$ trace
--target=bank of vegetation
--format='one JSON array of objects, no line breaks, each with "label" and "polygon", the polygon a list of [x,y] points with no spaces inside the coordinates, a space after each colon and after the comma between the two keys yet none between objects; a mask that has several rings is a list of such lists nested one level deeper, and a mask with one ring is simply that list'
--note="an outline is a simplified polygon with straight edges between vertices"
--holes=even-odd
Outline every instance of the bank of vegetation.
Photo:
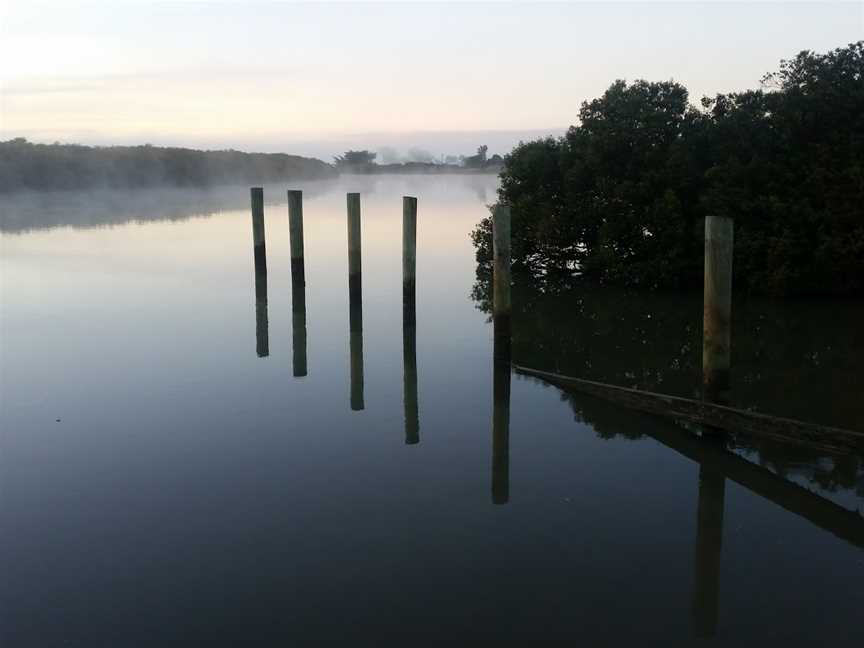
[{"label": "bank of vegetation", "polygon": [[[726,215],[735,219],[734,282],[737,290],[778,295],[805,294],[861,294],[864,290],[864,45],[863,41],[822,54],[806,51],[780,63],[779,70],[763,77],[762,88],[704,98],[698,108],[689,103],[687,89],[677,82],[615,81],[601,97],[582,104],[578,123],[563,136],[522,143],[505,157],[498,200],[511,206],[514,265],[537,276],[576,275],[605,283],[648,288],[699,286],[702,279],[704,215]],[[486,218],[473,233],[481,275],[487,271],[491,255],[491,219]]]},{"label": "bank of vegetation", "polygon": [[113,188],[130,188],[164,186],[197,187],[231,183],[259,183],[332,177],[337,173],[332,166],[316,159],[284,154],[246,153],[232,150],[210,151],[150,146],[127,146],[93,147],[70,144],[35,144],[19,138],[0,143],[0,192],[58,190],[100,187]]}]

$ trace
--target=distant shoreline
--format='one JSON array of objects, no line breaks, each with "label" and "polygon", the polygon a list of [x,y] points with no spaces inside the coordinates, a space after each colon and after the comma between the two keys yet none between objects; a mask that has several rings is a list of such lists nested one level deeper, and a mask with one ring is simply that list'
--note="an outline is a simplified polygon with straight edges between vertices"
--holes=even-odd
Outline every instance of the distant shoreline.
[{"label": "distant shoreline", "polygon": [[335,178],[347,174],[377,175],[388,174],[498,174],[503,166],[495,163],[477,167],[419,162],[349,166],[329,164],[319,159],[281,153],[249,153],[233,150],[202,150],[153,146],[149,145],[96,147],[73,144],[35,144],[23,138],[0,141],[0,195],[30,191],[84,190],[94,188],[129,189],[171,187],[199,188],[229,184],[259,184]]},{"label": "distant shoreline", "polygon": [[150,145],[97,147],[68,144],[34,144],[22,138],[0,142],[0,194],[24,191],[43,191],[98,188],[129,189],[155,187],[203,187],[228,184],[259,184],[278,181],[323,179],[337,177],[338,173],[334,167],[318,159],[279,153],[246,153],[234,150],[206,151],[182,148],[155,147]]}]

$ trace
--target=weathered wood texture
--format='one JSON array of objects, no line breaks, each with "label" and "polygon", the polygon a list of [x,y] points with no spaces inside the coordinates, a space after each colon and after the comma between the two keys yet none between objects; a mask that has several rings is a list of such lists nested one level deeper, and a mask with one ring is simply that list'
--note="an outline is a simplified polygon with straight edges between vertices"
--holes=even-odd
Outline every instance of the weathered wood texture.
[{"label": "weathered wood texture", "polygon": [[265,243],[263,188],[259,187],[252,187],[250,191],[253,233],[253,244],[255,248],[263,247]]},{"label": "weathered wood texture", "polygon": [[359,276],[362,270],[361,257],[361,218],[360,197],[360,193],[347,193],[347,200],[348,249],[349,261],[349,276]]},{"label": "weathered wood texture", "polygon": [[493,315],[509,317],[511,312],[511,216],[510,207],[505,205],[496,205],[493,212]]},{"label": "weathered wood texture", "polygon": [[706,393],[710,397],[715,396],[721,402],[727,399],[730,386],[731,350],[731,307],[734,228],[732,218],[707,215],[705,221],[704,266],[703,348],[703,377]]},{"label": "weathered wood texture", "polygon": [[416,240],[417,218],[417,197],[404,196],[403,201],[403,291],[409,291],[413,293],[416,279]]},{"label": "weathered wood texture", "polygon": [[303,204],[303,198],[302,191],[298,190],[289,190],[287,194],[288,198],[289,221],[290,254],[292,265],[292,273],[299,260],[301,267],[304,259]]}]

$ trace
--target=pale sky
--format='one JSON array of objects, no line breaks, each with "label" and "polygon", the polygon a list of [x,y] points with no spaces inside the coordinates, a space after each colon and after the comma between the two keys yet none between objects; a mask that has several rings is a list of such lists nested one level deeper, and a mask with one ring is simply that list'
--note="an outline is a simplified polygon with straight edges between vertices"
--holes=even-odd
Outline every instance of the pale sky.
[{"label": "pale sky", "polygon": [[576,120],[581,101],[599,96],[614,79],[678,80],[690,90],[692,103],[704,95],[756,87],[762,75],[803,49],[825,51],[864,38],[864,2],[678,3],[455,3],[313,4],[238,2],[71,2],[43,4],[32,0],[0,0],[0,140],[21,136],[31,140],[108,144],[143,143],[299,153],[326,157],[347,147],[417,146],[437,153],[469,153],[479,143],[488,142],[491,152],[505,152],[519,139],[560,132]]}]

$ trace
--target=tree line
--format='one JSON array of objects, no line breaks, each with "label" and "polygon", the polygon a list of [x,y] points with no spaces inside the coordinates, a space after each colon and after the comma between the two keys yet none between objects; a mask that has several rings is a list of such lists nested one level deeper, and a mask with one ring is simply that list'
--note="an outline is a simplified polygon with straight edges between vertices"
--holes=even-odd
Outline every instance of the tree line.
[{"label": "tree line", "polygon": [[349,150],[338,156],[334,156],[334,164],[338,170],[349,173],[388,173],[449,172],[473,171],[498,172],[503,164],[503,158],[497,154],[487,156],[488,145],[481,145],[477,150],[477,154],[470,156],[447,156],[437,162],[431,154],[422,155],[426,159],[395,162],[377,163],[378,153],[368,150]]},{"label": "tree line", "polygon": [[[698,108],[689,103],[687,89],[677,82],[615,81],[600,98],[582,103],[578,121],[564,136],[521,143],[505,158],[498,201],[511,205],[514,265],[539,276],[576,275],[606,283],[645,288],[697,286],[702,280],[704,215],[725,215],[735,219],[734,283],[745,291],[778,295],[805,294],[861,294],[864,290],[864,40],[823,54],[803,51],[763,78],[761,89],[705,97]],[[480,273],[487,271],[491,255],[491,218],[485,218],[473,233]]]},{"label": "tree line", "polygon": [[284,181],[288,179],[314,179],[334,176],[337,172],[329,165],[316,159],[284,154],[245,153],[233,150],[209,151],[149,146],[127,146],[93,147],[70,144],[37,144],[18,138],[0,143],[0,193],[24,190],[56,190],[98,187],[121,188],[164,186],[194,187],[230,183],[258,183]]}]

